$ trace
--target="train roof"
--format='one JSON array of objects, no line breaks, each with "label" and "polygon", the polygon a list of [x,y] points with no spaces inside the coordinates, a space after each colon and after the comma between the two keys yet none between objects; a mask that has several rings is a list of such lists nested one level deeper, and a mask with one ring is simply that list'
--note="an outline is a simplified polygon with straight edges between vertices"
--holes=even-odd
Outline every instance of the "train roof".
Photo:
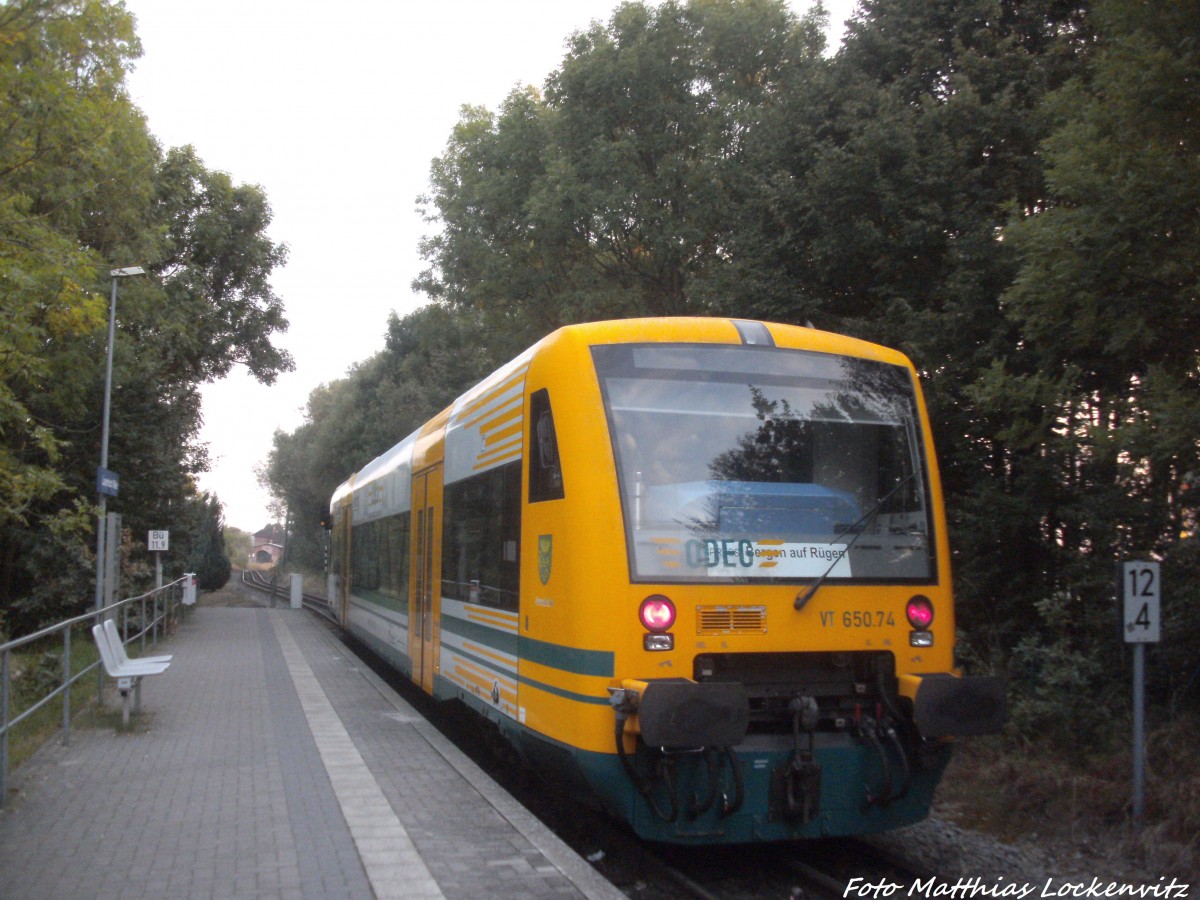
[{"label": "train roof", "polygon": [[[561,343],[572,343],[583,347],[603,344],[636,342],[746,344],[855,356],[882,361],[911,368],[911,364],[901,352],[867,341],[809,327],[717,317],[665,317],[610,320],[562,326],[466,391],[432,421],[446,422],[459,410],[467,408],[522,369],[543,349]],[[335,508],[350,496],[371,484],[383,483],[383,490],[373,492],[373,502],[381,510],[394,507],[407,497],[399,495],[401,478],[389,478],[412,461],[414,448],[428,422],[352,475],[336,489],[331,499],[331,508]]]}]

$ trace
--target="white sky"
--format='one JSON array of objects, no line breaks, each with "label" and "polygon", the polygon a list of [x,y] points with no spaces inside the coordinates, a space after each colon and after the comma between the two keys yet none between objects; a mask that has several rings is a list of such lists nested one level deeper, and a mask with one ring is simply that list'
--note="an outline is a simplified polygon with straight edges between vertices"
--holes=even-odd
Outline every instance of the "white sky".
[{"label": "white sky", "polygon": [[[422,267],[417,241],[431,230],[416,212],[416,197],[427,191],[430,160],[441,154],[464,103],[495,109],[514,86],[542,83],[561,61],[568,36],[596,19],[606,23],[620,0],[352,0],[338,4],[297,0],[126,0],[145,50],[129,80],[130,92],[163,147],[192,144],[208,169],[229,172],[236,183],[261,184],[273,209],[272,239],[289,245],[290,259],[271,279],[291,325],[276,341],[292,353],[297,369],[262,387],[242,369],[203,390],[204,430],[213,468],[199,483],[222,500],[227,524],[252,532],[268,524],[268,496],[258,485],[253,469],[268,458],[274,431],[298,428],[311,389],[344,376],[352,365],[381,350],[389,311],[405,314],[424,302],[409,286]],[[854,0],[825,0],[831,20],[830,46],[835,49]],[[809,0],[789,0],[799,14],[809,8]]]}]

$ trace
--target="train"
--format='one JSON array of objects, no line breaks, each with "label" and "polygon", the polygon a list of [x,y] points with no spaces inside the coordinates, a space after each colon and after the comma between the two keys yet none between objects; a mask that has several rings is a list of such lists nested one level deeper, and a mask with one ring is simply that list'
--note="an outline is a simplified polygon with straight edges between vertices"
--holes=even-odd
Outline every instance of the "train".
[{"label": "train", "polygon": [[915,369],[903,353],[810,327],[737,319],[696,317],[627,319],[566,326],[554,332],[461,395],[453,404],[339,485],[330,502],[329,601],[341,626],[434,699],[461,702],[516,749],[524,764],[653,841],[686,844],[752,843],[880,832],[925,818],[956,739],[998,731],[1004,718],[1004,684],[999,678],[965,675],[955,663],[955,615],[946,520],[928,416]]}]

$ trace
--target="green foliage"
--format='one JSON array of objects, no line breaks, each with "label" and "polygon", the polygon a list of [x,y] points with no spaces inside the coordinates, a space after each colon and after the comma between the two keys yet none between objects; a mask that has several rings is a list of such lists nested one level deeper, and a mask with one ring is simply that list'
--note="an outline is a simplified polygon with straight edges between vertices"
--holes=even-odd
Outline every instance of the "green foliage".
[{"label": "green foliage", "polygon": [[481,341],[483,315],[431,305],[402,318],[391,315],[383,352],[355,367],[346,379],[319,387],[310,394],[304,424],[289,435],[277,431],[269,461],[262,474],[263,483],[287,508],[292,526],[289,542],[289,562],[318,569],[324,565],[323,537],[318,524],[335,488],[350,475],[450,404],[459,394],[522,348],[520,330]]},{"label": "green foliage", "polygon": [[244,568],[253,548],[253,535],[232,526],[226,526],[223,530],[223,538],[226,556],[239,568]]},{"label": "green foliage", "polygon": [[[1080,701],[1119,689],[1120,681],[1113,670],[1113,660],[1120,660],[1115,613],[1110,605],[1103,604],[1103,616],[1097,617],[1095,606],[1085,602],[1082,596],[1063,592],[1036,603],[1037,617],[1012,651],[1009,670],[1015,689],[1009,712],[1010,725],[1020,734],[1033,737],[1064,750],[1083,745],[1095,749],[1108,748],[1116,731],[1116,710],[1110,705]],[[1105,630],[1096,618],[1105,618]]]},{"label": "green foliage", "polygon": [[1200,687],[1195,584],[1195,504],[1181,501],[1181,478],[1200,469],[1200,207],[1200,46],[1196,4],[1123,0],[871,0],[862,5],[837,56],[822,55],[820,8],[801,21],[773,0],[694,0],[620,6],[608,21],[577,33],[542,89],[515,90],[497,111],[467,107],[433,169],[424,213],[436,232],[421,244],[428,268],[415,283],[434,303],[411,318],[391,320],[385,352],[310,397],[309,421],[293,435],[278,435],[267,479],[300,521],[315,516],[339,481],[416,426],[480,374],[562,323],[607,317],[684,313],[745,316],[816,325],[897,346],[915,359],[930,404],[950,521],[962,647],[976,664],[1014,674],[1013,721],[1062,743],[1102,735],[1122,714],[1124,652],[1114,628],[1113,561],[1156,553],[1171,584],[1170,620],[1180,633],[1161,648],[1162,700],[1195,703]]},{"label": "green foliage", "polygon": [[481,312],[489,326],[522,329],[534,339],[567,322],[626,315],[707,312],[719,301],[706,283],[730,262],[727,243],[735,239],[739,215],[737,194],[764,112],[777,103],[783,88],[820,64],[821,41],[815,19],[798,22],[781,1],[622,4],[607,26],[597,24],[571,37],[568,53],[541,93],[531,88],[512,92],[498,113],[466,107],[443,156],[433,162],[430,195],[423,199],[427,220],[443,227],[421,249],[431,266],[413,286],[454,307]]},{"label": "green foliage", "polygon": [[1200,645],[1200,537],[1190,537],[1171,546],[1164,555],[1161,568],[1163,583],[1162,620],[1162,643],[1154,648],[1149,656],[1151,696],[1161,700],[1173,713],[1187,711],[1194,715],[1200,713],[1200,657],[1195,649]]},{"label": "green foliage", "polygon": [[82,502],[94,495],[112,267],[141,264],[148,276],[121,280],[117,311],[110,467],[122,474],[121,496],[111,503],[132,535],[165,527],[184,540],[193,521],[181,513],[195,495],[194,477],[208,465],[204,449],[196,443],[200,422],[199,384],[222,376],[239,362],[267,384],[293,364],[287,354],[273,345],[274,333],[286,327],[281,301],[270,289],[269,273],[286,258],[286,248],[269,240],[270,208],[261,187],[235,184],[228,175],[208,171],[188,146],[163,153],[125,90],[125,70],[141,52],[131,16],[121,4],[88,0],[27,0],[0,6],[0,309],[6,326],[0,331],[0,613],[26,625],[88,605],[92,592],[85,583],[94,531]]},{"label": "green foliage", "polygon": [[79,387],[71,369],[76,362],[67,349],[73,338],[90,333],[104,324],[104,299],[95,289],[101,258],[77,233],[88,224],[87,199],[107,185],[127,183],[129,170],[148,158],[149,140],[137,138],[143,124],[123,94],[124,65],[140,52],[128,15],[105,5],[80,2],[25,2],[0,8],[0,305],[5,323],[0,341],[0,527],[28,524],[35,505],[68,488],[59,461],[62,438],[30,413],[31,398],[65,383]]},{"label": "green foliage", "polygon": [[1011,378],[1040,379],[1047,384],[1044,422],[1036,437],[1057,465],[1059,482],[1073,500],[1059,517],[1063,527],[1077,529],[1106,557],[1140,548],[1162,550],[1177,538],[1179,522],[1169,503],[1182,474],[1196,465],[1200,398],[1200,316],[1195,297],[1200,278],[1200,214],[1193,200],[1200,188],[1200,159],[1197,155],[1200,57],[1192,38],[1200,22],[1195,6],[1165,2],[1134,4],[1114,0],[1097,5],[1098,44],[1086,76],[1074,79],[1049,99],[1059,126],[1046,143],[1048,198],[1039,208],[1023,210],[1008,232],[1025,265],[1004,298],[1027,341],[1011,360]]},{"label": "green foliage", "polygon": [[272,217],[266,197],[260,186],[234,185],[228,174],[206,170],[190,146],[169,151],[156,170],[154,218],[165,225],[168,234],[153,268],[163,283],[164,295],[155,299],[172,312],[165,324],[158,316],[134,335],[143,340],[163,336],[173,345],[170,365],[189,381],[209,381],[228,374],[235,363],[243,363],[257,379],[270,385],[278,373],[292,369],[290,355],[270,343],[272,334],[287,328],[282,303],[268,283],[272,270],[286,261],[287,248],[273,243],[265,234]]},{"label": "green foliage", "polygon": [[79,613],[94,599],[95,554],[88,545],[94,540],[95,518],[90,507],[77,499],[74,503],[40,519],[35,529],[10,532],[12,543],[7,550],[20,559],[23,569],[38,576],[29,580],[26,589],[3,609],[3,625],[13,635],[26,634]]},{"label": "green foliage", "polygon": [[215,496],[205,493],[196,497],[190,498],[184,511],[184,531],[187,536],[178,553],[186,559],[185,569],[197,575],[197,585],[200,590],[212,591],[221,588],[228,582],[232,567],[225,547],[223,514],[220,502]]}]

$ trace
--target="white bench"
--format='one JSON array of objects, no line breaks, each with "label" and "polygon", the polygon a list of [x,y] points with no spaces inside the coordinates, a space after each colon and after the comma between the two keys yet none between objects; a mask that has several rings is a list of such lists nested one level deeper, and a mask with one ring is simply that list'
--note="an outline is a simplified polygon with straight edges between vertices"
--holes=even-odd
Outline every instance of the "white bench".
[{"label": "white bench", "polygon": [[[120,636],[115,620],[107,619],[102,623],[110,643],[115,650],[118,661],[123,664],[134,662],[128,655],[123,641]],[[159,662],[169,663],[172,658],[170,654],[160,656],[141,656],[135,661],[140,663]]]},{"label": "white bench", "polygon": [[160,657],[155,661],[138,659],[130,660],[127,655],[122,642],[114,627],[111,631],[101,624],[92,627],[92,632],[106,672],[117,681],[118,689],[123,699],[122,720],[124,726],[128,726],[129,716],[129,695],[131,691],[135,694],[135,711],[140,711],[140,693],[141,679],[146,676],[160,674],[169,667],[169,659],[165,661]]}]

